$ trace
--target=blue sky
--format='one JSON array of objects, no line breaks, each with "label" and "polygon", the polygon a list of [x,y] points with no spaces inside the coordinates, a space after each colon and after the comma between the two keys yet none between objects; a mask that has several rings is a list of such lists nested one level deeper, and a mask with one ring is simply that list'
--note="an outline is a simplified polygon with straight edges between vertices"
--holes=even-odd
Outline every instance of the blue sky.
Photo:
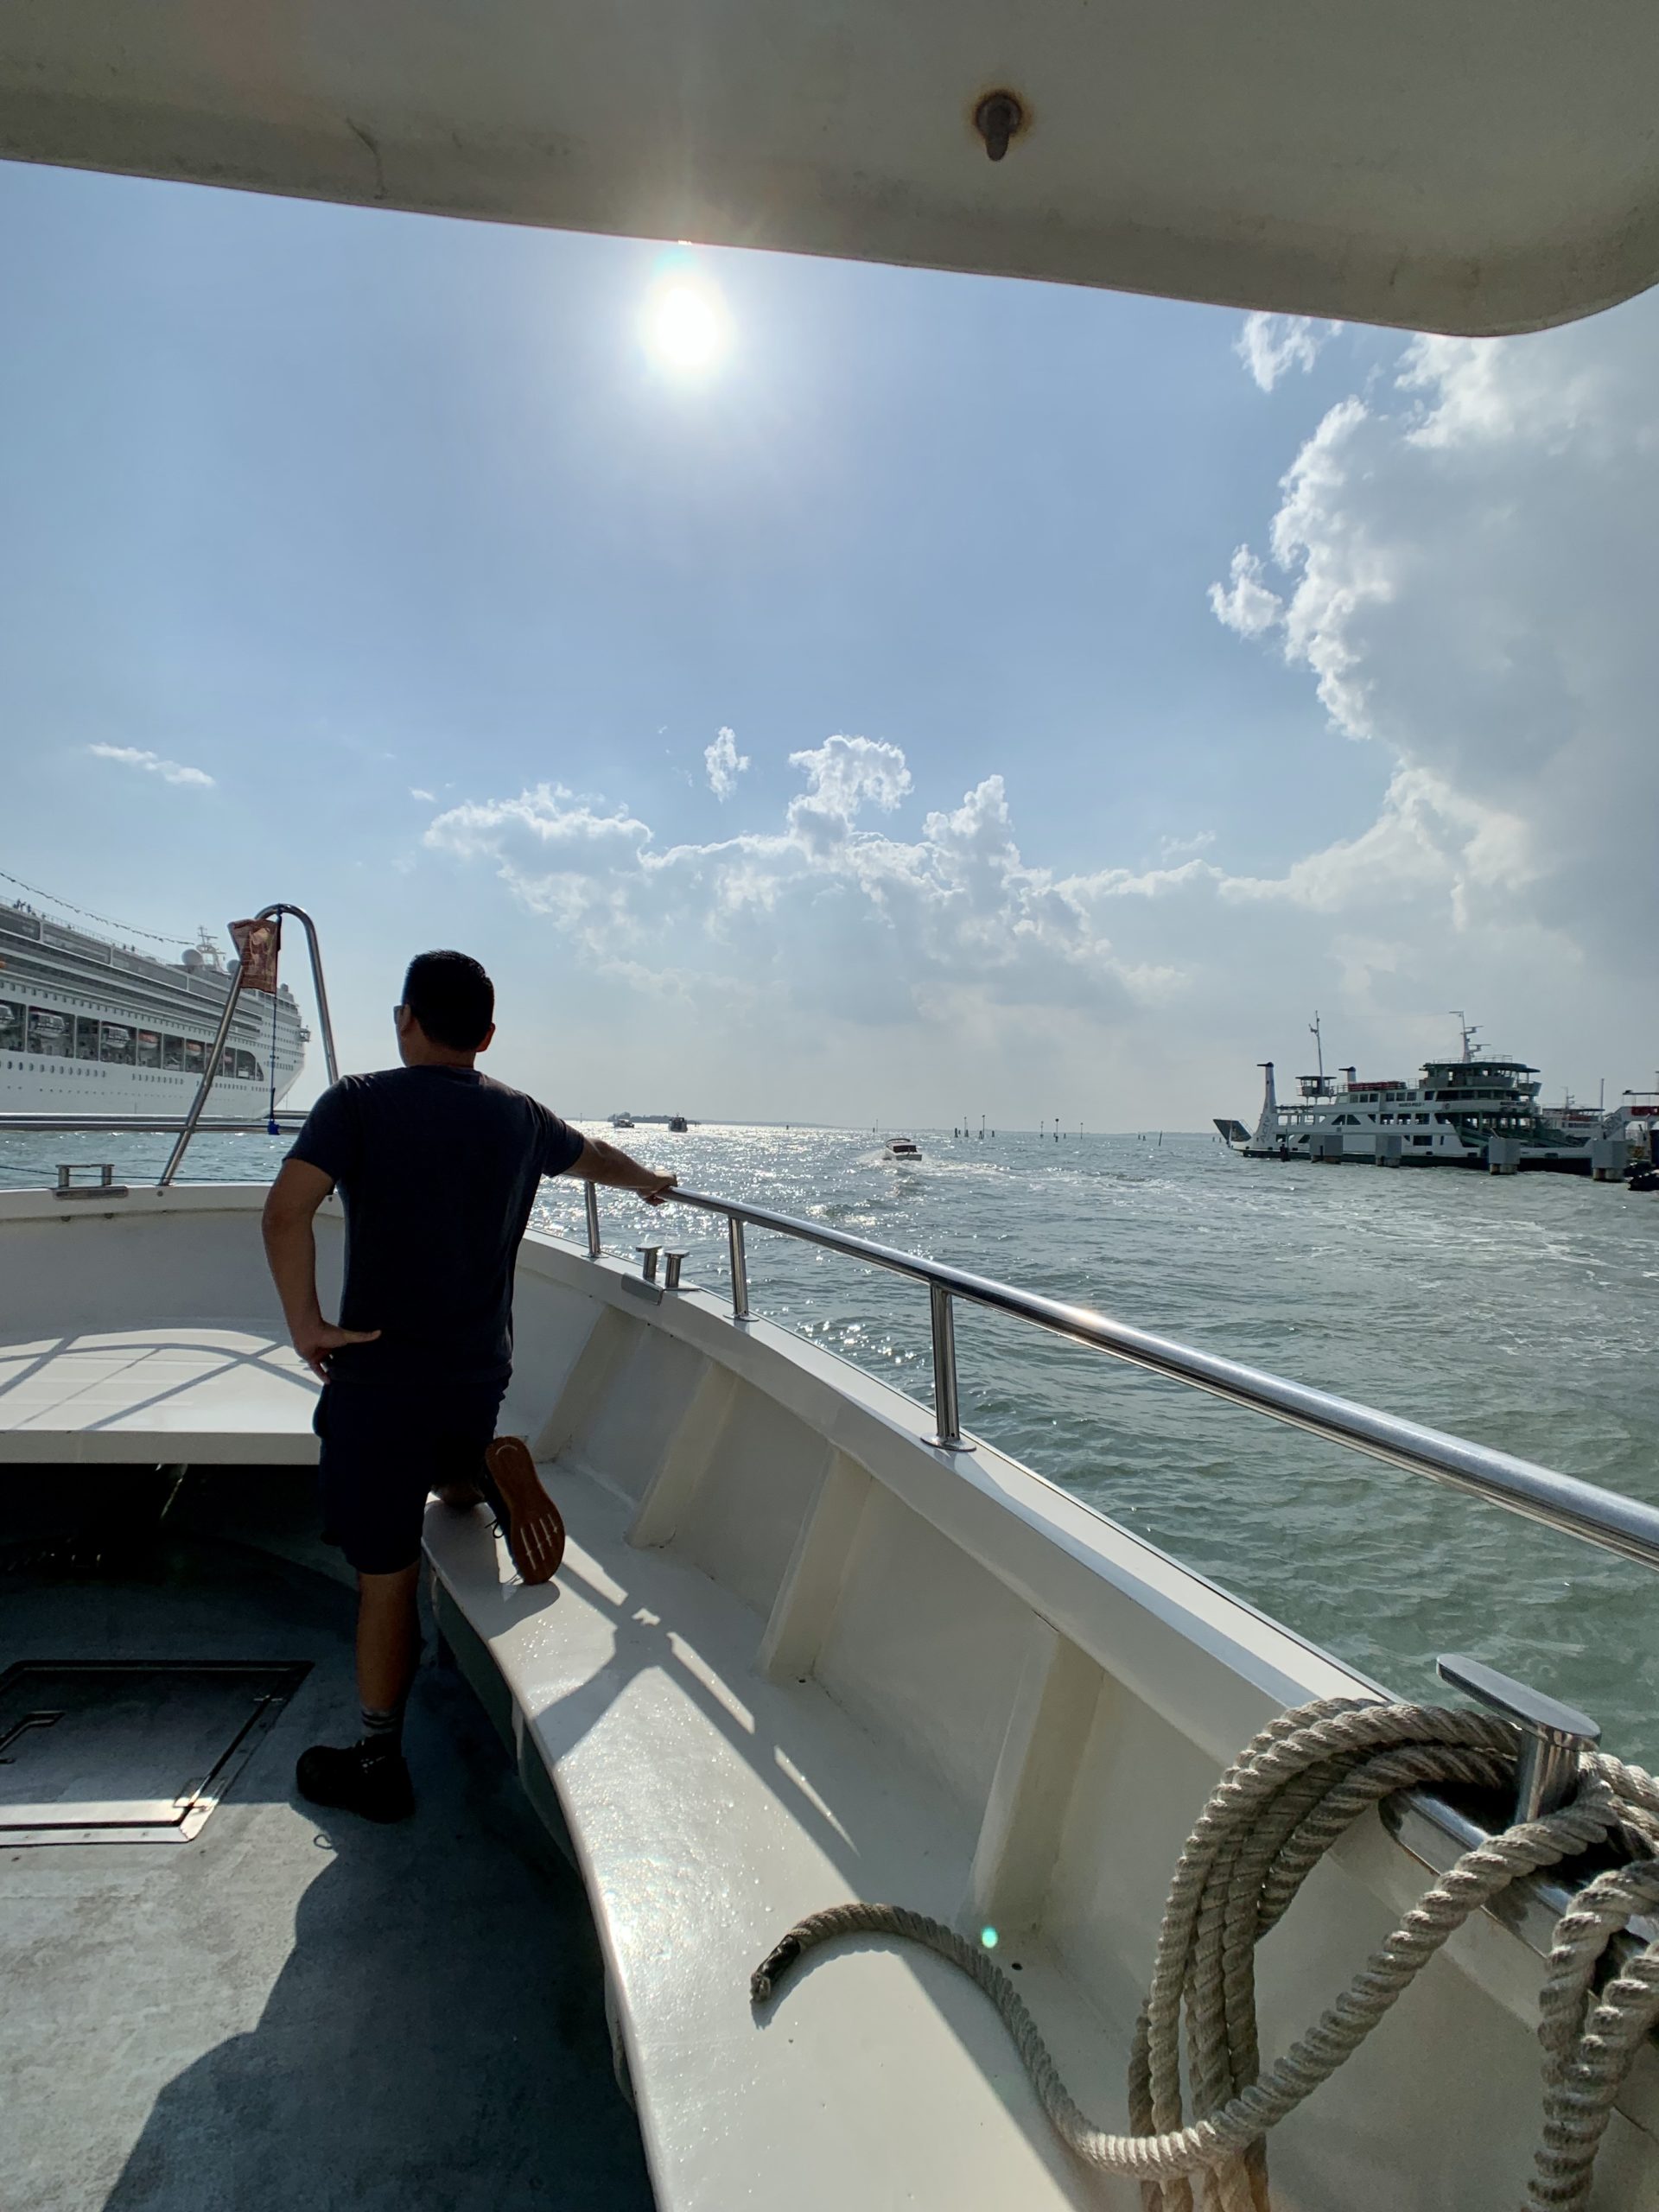
[{"label": "blue sky", "polygon": [[[8,795],[0,867],[131,922],[182,933],[278,896],[306,903],[322,925],[348,1065],[378,1065],[402,958],[423,944],[460,943],[498,973],[505,1024],[493,1065],[575,1113],[679,1105],[703,1116],[945,1122],[964,1104],[1000,1121],[1191,1125],[1252,1103],[1257,1058],[1294,1058],[1315,1003],[1344,1059],[1445,1049],[1447,1004],[1473,1004],[1495,1041],[1544,1060],[1553,1082],[1637,1081],[1653,1047],[1628,1017],[1622,944],[1647,910],[1586,915],[1584,892],[1625,863],[1587,810],[1563,874],[1550,858],[1565,789],[1640,773],[1641,613],[1649,563],[1630,457],[1650,454],[1652,313],[1643,302],[1581,331],[1484,348],[1258,322],[1252,375],[1236,314],[1079,290],[492,227],[0,165],[0,739]],[[671,264],[721,302],[730,340],[715,367],[676,372],[642,340],[647,304]],[[1526,663],[1566,588],[1573,650]],[[1554,716],[1513,760],[1516,710]],[[1548,549],[1516,518],[1548,499]]]}]

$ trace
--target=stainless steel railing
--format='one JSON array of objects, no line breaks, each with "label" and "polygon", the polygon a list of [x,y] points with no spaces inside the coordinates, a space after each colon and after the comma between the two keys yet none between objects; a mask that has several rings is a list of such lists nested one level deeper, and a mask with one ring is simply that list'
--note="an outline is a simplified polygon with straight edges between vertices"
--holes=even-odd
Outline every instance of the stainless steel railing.
[{"label": "stainless steel railing", "polygon": [[[176,1133],[192,1126],[187,1115],[96,1115],[0,1111],[0,1134],[90,1133],[134,1135]],[[194,1122],[194,1134],[268,1134],[270,1121],[274,1118],[280,1132],[297,1132],[306,1119],[304,1112],[279,1109],[275,1117],[263,1114],[255,1118],[203,1116]]]},{"label": "stainless steel railing", "polygon": [[[934,1382],[934,1431],[925,1440],[944,1452],[972,1450],[961,1431],[954,1320],[957,1300],[1014,1318],[1135,1367],[1247,1408],[1462,1491],[1652,1568],[1659,1568],[1659,1509],[1510,1455],[1130,1326],[1099,1313],[793,1217],[677,1186],[669,1201],[721,1217],[728,1224],[733,1319],[741,1324],[750,1319],[745,1232],[752,1227],[791,1238],[926,1285],[929,1293]],[[597,1192],[589,1184],[587,1190],[588,1250],[596,1257],[600,1248]]]},{"label": "stainless steel railing", "polygon": [[[1136,1368],[1226,1401],[1470,1495],[1651,1568],[1659,1568],[1659,1509],[1501,1452],[1142,1331],[1088,1307],[1074,1305],[794,1217],[677,1186],[670,1201],[721,1217],[727,1223],[733,1319],[747,1325],[751,1315],[745,1230],[760,1228],[905,1277],[929,1288],[935,1423],[925,1440],[941,1452],[971,1451],[973,1443],[961,1433],[954,1308],[958,1300],[1012,1317]],[[107,1131],[167,1126],[134,1117],[3,1116],[0,1126]],[[584,1185],[586,1244],[590,1257],[601,1255],[601,1228],[596,1187]],[[183,1125],[172,1169],[191,1133],[200,1127],[264,1127],[260,1124],[203,1123],[197,1116]],[[334,1071],[331,1036],[327,1048],[331,1076]]]}]

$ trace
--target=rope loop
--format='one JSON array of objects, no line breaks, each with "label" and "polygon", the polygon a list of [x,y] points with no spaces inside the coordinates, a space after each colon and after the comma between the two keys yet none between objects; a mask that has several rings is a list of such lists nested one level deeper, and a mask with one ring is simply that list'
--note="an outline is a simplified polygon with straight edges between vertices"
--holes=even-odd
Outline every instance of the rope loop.
[{"label": "rope loop", "polygon": [[1544,2117],[1526,2212],[1584,2212],[1597,2152],[1625,2073],[1659,2014],[1659,1941],[1638,1955],[1597,1995],[1594,1980],[1611,1941],[1634,1917],[1659,1907],[1659,1784],[1645,1772],[1599,1752],[1584,1758],[1578,1795],[1560,1810],[1482,1840],[1432,1885],[1318,2019],[1264,2074],[1260,2066],[1253,1955],[1323,1856],[1363,1812],[1400,1789],[1451,1783],[1496,1789],[1512,1783],[1522,1744],[1518,1726],[1496,1715],[1450,1708],[1344,1699],[1318,1700],[1275,1716],[1222,1776],[1185,1843],[1170,1885],[1151,1981],[1135,2029],[1128,2091],[1128,2133],[1103,2130],[1075,2103],[1018,1989],[986,1948],[944,1923],[899,1905],[857,1901],[813,1913],[791,1929],[750,1978],[752,2003],[763,2005],[805,1954],[845,1935],[887,1936],[931,1948],[982,1987],[1005,2023],[1046,2113],[1072,2152],[1094,2169],[1141,2181],[1147,2212],[1192,2212],[1195,2180],[1205,2212],[1268,2212],[1265,2135],[1348,2061],[1452,1933],[1516,1881],[1599,1845],[1622,1850],[1632,1861],[1589,1881],[1559,1923],[1541,2000]]}]

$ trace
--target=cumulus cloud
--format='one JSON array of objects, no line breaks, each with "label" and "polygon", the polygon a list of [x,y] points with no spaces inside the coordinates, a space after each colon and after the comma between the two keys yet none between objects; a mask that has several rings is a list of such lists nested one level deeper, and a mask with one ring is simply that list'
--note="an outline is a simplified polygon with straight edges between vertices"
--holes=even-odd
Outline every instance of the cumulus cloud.
[{"label": "cumulus cloud", "polygon": [[594,961],[677,987],[773,988],[799,1008],[810,1005],[865,1022],[938,1019],[963,996],[984,1005],[1121,1011],[1179,983],[1167,963],[1118,957],[1102,918],[1121,887],[1116,875],[1064,877],[1026,861],[1017,842],[1003,778],[988,776],[952,806],[926,813],[918,835],[906,836],[880,826],[912,792],[912,777],[901,747],[862,737],[837,735],[790,757],[803,782],[772,829],[705,843],[662,842],[639,817],[553,783],[445,810],[425,833],[429,849],[490,865],[527,908],[549,917]]},{"label": "cumulus cloud", "polygon": [[206,772],[159,756],[151,751],[95,743],[86,748],[93,756],[135,766],[156,775],[168,783],[177,785],[207,788],[214,786],[215,779]]},{"label": "cumulus cloud", "polygon": [[[1210,872],[1188,894],[1237,928],[1257,957],[1294,963],[1331,1001],[1332,970],[1350,1018],[1421,1039],[1451,998],[1480,1009],[1491,1036],[1585,1075],[1638,1079],[1629,1014],[1659,921],[1651,826],[1659,815],[1659,750],[1651,734],[1659,677],[1652,517],[1659,505],[1659,301],[1649,296],[1589,322],[1538,335],[1483,341],[1421,336],[1404,344],[1389,370],[1323,413],[1289,462],[1261,554],[1242,546],[1209,595],[1217,620],[1308,677],[1335,742],[1353,741],[1385,764],[1389,779],[1374,820],[1270,873]],[[1293,747],[1280,757],[1295,772],[1318,775],[1316,756]]]},{"label": "cumulus cloud", "polygon": [[1651,518],[1659,505],[1659,297],[1567,331],[1489,342],[1414,338],[1365,387],[1313,417],[1249,544],[1219,548],[1212,611],[1246,649],[1274,655],[1324,707],[1324,732],[1286,728],[1253,766],[1262,790],[1320,782],[1323,752],[1344,748],[1343,790],[1374,760],[1378,798],[1332,834],[1240,866],[1230,823],[1165,838],[1145,866],[1112,865],[1110,817],[1100,821],[1101,862],[1072,873],[1030,855],[1003,776],[919,798],[911,762],[897,744],[840,734],[791,756],[798,786],[771,821],[747,835],[687,844],[608,798],[547,783],[438,812],[425,842],[454,864],[486,868],[608,979],[682,1015],[677,1052],[763,1024],[787,1112],[808,1065],[825,1110],[861,1110],[871,1075],[909,1065],[915,1085],[957,1084],[1000,1063],[1008,1094],[1027,1099],[1037,1071],[1065,1065],[1095,1112],[1122,1125],[1154,1093],[1187,1123],[1250,1107],[1251,1062],[1283,1052],[1316,1003],[1343,1058],[1407,1069],[1414,1056],[1456,1047],[1446,1006],[1466,1005],[1494,1041],[1542,1058],[1554,1081],[1639,1081],[1630,1007],[1644,1003],[1659,902],[1649,846],[1659,809],[1659,749],[1650,735],[1659,667]]},{"label": "cumulus cloud", "polygon": [[750,757],[738,753],[734,734],[729,727],[722,727],[713,741],[704,750],[704,760],[709,786],[715,797],[723,802],[735,791],[738,777],[751,766]]},{"label": "cumulus cloud", "polygon": [[[1452,918],[1534,916],[1611,955],[1609,931],[1650,933],[1659,918],[1650,828],[1659,811],[1659,748],[1652,742],[1653,699],[1659,695],[1659,629],[1652,620],[1652,521],[1659,494],[1659,306],[1649,297],[1594,321],[1535,336],[1484,341],[1421,337],[1405,346],[1391,384],[1329,410],[1287,472],[1269,540],[1283,594],[1268,592],[1261,563],[1247,551],[1211,596],[1218,616],[1245,635],[1274,632],[1287,661],[1308,671],[1335,730],[1384,748],[1400,767],[1376,826],[1346,856],[1359,883],[1385,847],[1398,873],[1421,883],[1433,854]],[[1281,601],[1278,618],[1237,620],[1241,583]],[[1303,866],[1302,882],[1337,868],[1334,851]]]},{"label": "cumulus cloud", "polygon": [[1223,624],[1244,638],[1260,635],[1282,620],[1284,610],[1281,599],[1265,582],[1262,562],[1248,547],[1241,546],[1232,555],[1229,583],[1211,582],[1207,596],[1213,613]]},{"label": "cumulus cloud", "polygon": [[409,796],[416,801],[428,803],[435,803],[435,794],[429,790],[421,787],[410,787]]},{"label": "cumulus cloud", "polygon": [[1281,378],[1294,369],[1305,372],[1310,371],[1325,343],[1343,328],[1341,323],[1322,322],[1306,317],[1254,312],[1247,316],[1235,349],[1262,391],[1271,391]]}]

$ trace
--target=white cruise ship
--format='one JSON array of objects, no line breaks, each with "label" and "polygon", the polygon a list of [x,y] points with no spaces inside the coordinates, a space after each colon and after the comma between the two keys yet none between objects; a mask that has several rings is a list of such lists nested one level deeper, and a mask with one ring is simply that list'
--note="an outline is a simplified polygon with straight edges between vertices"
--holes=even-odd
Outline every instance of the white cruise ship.
[{"label": "white cruise ship", "polygon": [[[81,1113],[177,1117],[188,1113],[219,1025],[232,972],[207,936],[175,963],[139,953],[16,903],[0,905],[0,1113]],[[238,1008],[208,1105],[211,1115],[257,1118],[273,1105],[282,1101],[301,1072],[308,1035],[291,992],[284,985],[276,995],[248,992]]]}]

